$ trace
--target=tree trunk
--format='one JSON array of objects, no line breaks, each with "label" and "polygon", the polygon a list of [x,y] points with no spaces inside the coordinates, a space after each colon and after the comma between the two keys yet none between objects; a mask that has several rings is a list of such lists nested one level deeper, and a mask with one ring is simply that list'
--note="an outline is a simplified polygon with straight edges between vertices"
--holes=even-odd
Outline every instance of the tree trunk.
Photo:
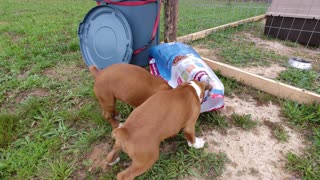
[{"label": "tree trunk", "polygon": [[171,42],[176,41],[177,37],[177,27],[178,9],[178,0],[164,0],[165,21],[164,26],[165,26],[164,31],[164,42]]}]

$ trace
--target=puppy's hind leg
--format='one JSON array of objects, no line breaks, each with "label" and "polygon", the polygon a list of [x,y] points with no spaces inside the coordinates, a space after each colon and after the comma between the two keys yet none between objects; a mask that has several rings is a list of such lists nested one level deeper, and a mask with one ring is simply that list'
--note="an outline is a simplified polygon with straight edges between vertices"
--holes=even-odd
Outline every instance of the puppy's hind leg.
[{"label": "puppy's hind leg", "polygon": [[98,97],[100,103],[102,107],[104,116],[106,120],[110,123],[113,129],[118,128],[119,124],[119,122],[114,118],[115,114],[115,107],[116,99],[112,96],[109,96],[105,97]]},{"label": "puppy's hind leg", "polygon": [[136,154],[134,154],[134,157],[132,156],[129,157],[132,159],[132,163],[130,167],[129,167],[125,170],[121,172],[117,175],[117,180],[132,180],[136,177],[142,174],[151,168],[154,163],[158,160],[159,154],[159,147],[156,148],[155,147],[152,151],[144,152],[140,152]]},{"label": "puppy's hind leg", "polygon": [[113,147],[112,151],[107,155],[107,164],[111,166],[117,163],[117,161],[118,163],[120,159],[119,154],[121,150],[121,146],[120,144],[116,142],[114,146]]}]

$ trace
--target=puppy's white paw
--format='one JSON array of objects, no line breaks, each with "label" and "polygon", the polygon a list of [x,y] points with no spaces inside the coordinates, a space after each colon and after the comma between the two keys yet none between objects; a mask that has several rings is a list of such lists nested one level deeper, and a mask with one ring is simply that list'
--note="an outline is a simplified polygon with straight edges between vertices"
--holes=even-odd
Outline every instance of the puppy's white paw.
[{"label": "puppy's white paw", "polygon": [[202,138],[198,138],[196,137],[195,143],[193,145],[194,148],[199,149],[204,147],[205,143],[204,139]]},{"label": "puppy's white paw", "polygon": [[123,123],[119,123],[118,129],[119,128],[123,126]]},{"label": "puppy's white paw", "polygon": [[120,161],[120,157],[118,157],[114,162],[108,163],[107,164],[111,166],[112,166]]},{"label": "puppy's white paw", "polygon": [[121,119],[121,115],[119,114],[113,118],[117,119],[116,120],[120,121]]},{"label": "puppy's white paw", "polygon": [[203,148],[205,144],[205,142],[203,138],[197,138],[196,136],[195,141],[194,145],[193,143],[192,145],[191,142],[187,141],[189,142],[187,142],[189,147],[194,147],[192,148],[198,149]]}]

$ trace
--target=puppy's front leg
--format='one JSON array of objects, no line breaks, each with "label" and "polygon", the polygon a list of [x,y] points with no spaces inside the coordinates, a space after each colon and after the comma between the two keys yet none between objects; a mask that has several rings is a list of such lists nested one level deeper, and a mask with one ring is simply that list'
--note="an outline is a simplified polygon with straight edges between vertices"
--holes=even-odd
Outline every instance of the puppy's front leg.
[{"label": "puppy's front leg", "polygon": [[204,147],[205,143],[204,139],[202,138],[195,137],[195,143],[192,144],[192,143],[188,141],[188,146],[191,147],[196,148],[194,149],[199,149]]},{"label": "puppy's front leg", "polygon": [[202,138],[195,137],[195,123],[190,123],[192,124],[188,124],[184,129],[184,134],[187,140],[188,146],[197,149],[203,148],[205,143],[204,139]]}]

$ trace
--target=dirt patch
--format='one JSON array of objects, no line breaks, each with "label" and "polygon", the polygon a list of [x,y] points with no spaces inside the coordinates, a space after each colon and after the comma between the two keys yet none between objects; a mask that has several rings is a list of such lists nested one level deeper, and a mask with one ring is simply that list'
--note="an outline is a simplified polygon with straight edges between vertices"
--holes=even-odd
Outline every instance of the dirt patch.
[{"label": "dirt patch", "polygon": [[17,76],[17,77],[19,80],[27,78],[27,71],[26,71],[22,73]]},{"label": "dirt patch", "polygon": [[214,130],[215,131],[208,132],[206,138],[209,145],[206,150],[210,152],[225,152],[230,160],[230,163],[226,164],[226,169],[222,176],[218,179],[284,179],[291,178],[295,179],[295,176],[285,169],[286,161],[286,154],[290,151],[298,154],[302,153],[305,146],[305,142],[303,136],[286,125],[283,126],[287,132],[289,137],[287,143],[281,143],[273,137],[269,126],[264,125],[263,121],[269,121],[275,123],[280,123],[284,120],[281,116],[280,107],[271,103],[263,106],[257,106],[257,102],[250,96],[241,99],[235,96],[233,98],[225,97],[226,108],[220,111],[224,115],[229,116],[234,112],[240,114],[251,114],[253,120],[260,122],[260,125],[256,128],[249,131],[245,131],[240,128],[235,127],[228,129],[226,133],[222,134]]},{"label": "dirt patch", "polygon": [[51,93],[47,90],[43,89],[34,89],[34,90],[23,92],[22,92],[15,98],[17,103],[19,103],[26,99],[27,98],[32,96],[37,97],[45,97],[49,95]]},{"label": "dirt patch", "polygon": [[[51,78],[55,78],[59,76],[57,75],[60,75],[55,71],[57,70],[51,69],[46,69],[43,71],[43,75],[44,74],[49,77]],[[61,78],[63,77],[58,77],[60,78]]]},{"label": "dirt patch", "polygon": [[44,97],[49,95],[49,92],[47,90],[41,89],[37,89],[32,91],[29,93],[29,96]]},{"label": "dirt patch", "polygon": [[0,25],[8,25],[9,23],[5,21],[0,21]]},{"label": "dirt patch", "polygon": [[102,171],[106,171],[108,168],[106,161],[107,156],[109,151],[110,151],[110,146],[108,142],[101,142],[101,143],[94,145],[91,152],[87,155],[87,160],[89,160],[91,164],[88,170],[89,172],[94,171],[98,169],[101,169]]},{"label": "dirt patch", "polygon": [[22,36],[11,32],[5,32],[5,35],[9,36],[11,38],[12,42],[17,43],[22,39]]},{"label": "dirt patch", "polygon": [[256,74],[267,78],[274,79],[283,71],[287,69],[286,67],[281,66],[277,64],[272,64],[272,65],[268,67],[264,66],[246,67],[242,68],[242,70]]},{"label": "dirt patch", "polygon": [[289,57],[297,57],[301,58],[306,59],[312,62],[312,63],[315,67],[315,69],[320,69],[320,64],[319,66],[320,60],[320,56],[319,49],[310,49],[298,44],[294,45],[297,47],[289,47],[283,44],[276,40],[270,40],[262,39],[251,34],[246,32],[240,34],[247,38],[247,40],[253,42],[258,46],[275,52],[280,55],[283,55]]},{"label": "dirt patch", "polygon": [[[274,79],[283,71],[287,68],[278,64],[272,64],[269,66],[255,66],[240,68],[243,69],[245,71],[250,72],[254,74],[260,75],[267,78]],[[217,55],[216,51],[212,49],[208,49],[200,45],[193,47],[201,56],[208,58],[212,60],[219,61],[218,55]]]},{"label": "dirt patch", "polygon": [[243,34],[246,38],[248,40],[255,43],[256,45],[267,49],[272,50],[278,54],[281,55],[291,56],[292,55],[294,51],[293,52],[292,48],[286,46],[276,41],[271,41],[260,39],[262,38],[254,37],[252,34],[248,33],[243,33]]},{"label": "dirt patch", "polygon": [[193,46],[194,50],[200,54],[202,56],[213,60],[217,60],[220,59],[216,57],[218,57],[217,52],[217,50],[213,49],[207,49],[205,46],[201,45],[196,45],[198,46]]},{"label": "dirt patch", "polygon": [[78,73],[74,73],[76,72],[80,72],[85,71],[89,68],[81,66],[80,66],[74,63],[70,63],[68,64],[59,64],[52,68],[48,68],[44,70],[43,70],[42,74],[49,77],[50,78],[55,79],[61,81],[65,81],[69,80],[76,81],[80,81],[82,80]]}]

